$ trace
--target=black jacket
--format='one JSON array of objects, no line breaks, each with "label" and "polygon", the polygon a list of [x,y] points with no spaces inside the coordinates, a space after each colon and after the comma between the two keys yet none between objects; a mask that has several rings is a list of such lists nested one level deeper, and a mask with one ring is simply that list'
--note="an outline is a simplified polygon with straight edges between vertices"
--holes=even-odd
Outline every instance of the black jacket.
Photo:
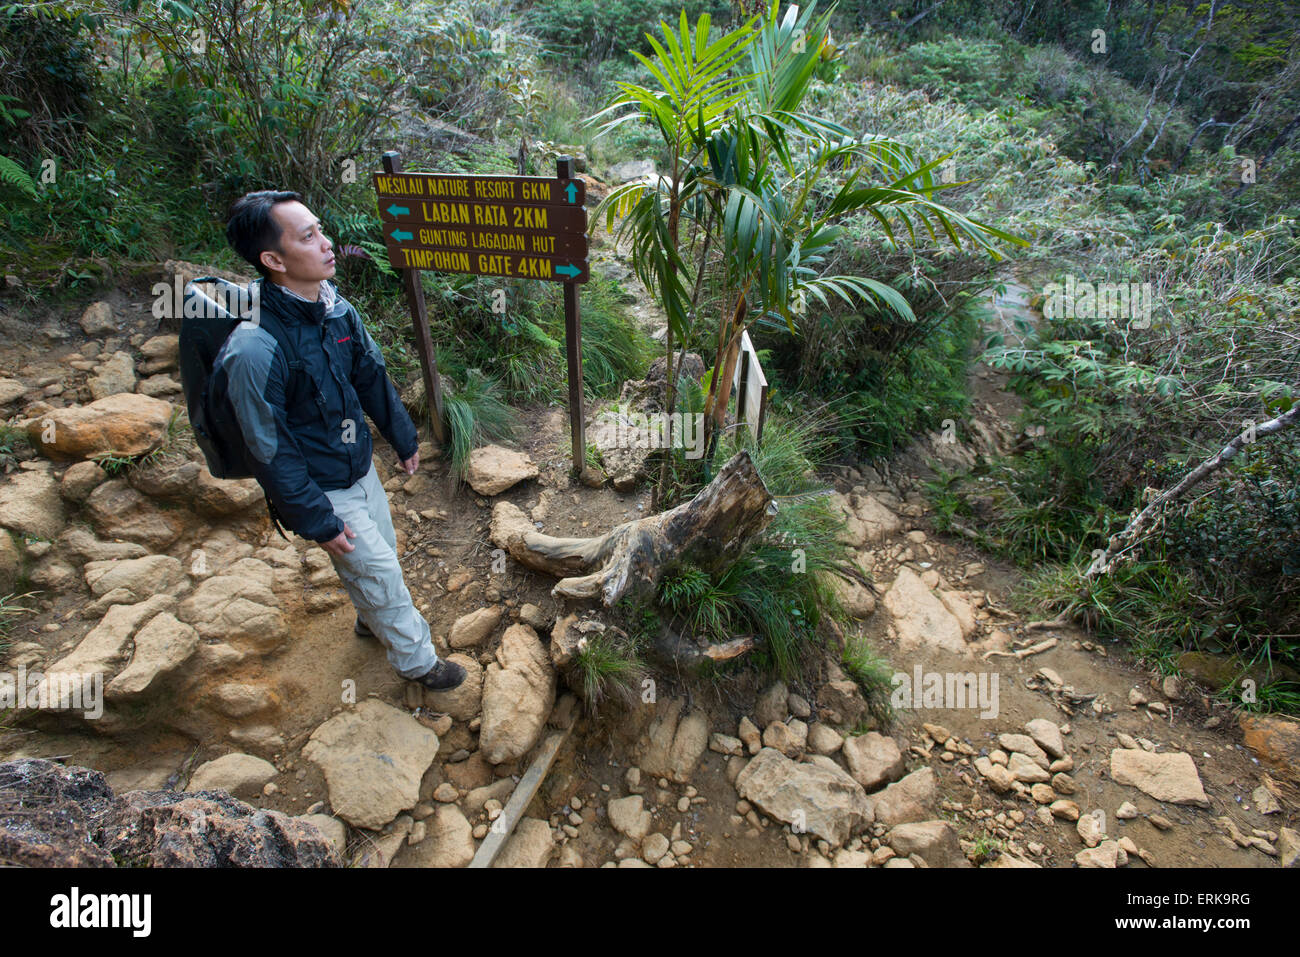
[{"label": "black jacket", "polygon": [[[254,474],[268,496],[280,521],[300,536],[320,543],[336,537],[344,529],[324,491],[350,487],[367,474],[372,464],[373,442],[363,414],[367,414],[403,461],[418,450],[417,430],[387,374],[382,354],[355,309],[330,286],[319,301],[310,304],[287,293],[275,283],[260,280],[260,309],[271,314],[290,341],[295,357],[289,358],[273,335],[254,321],[244,321],[232,332],[215,360],[210,386],[214,401],[230,400],[253,459]],[[326,299],[331,292],[336,296],[327,309]]]}]

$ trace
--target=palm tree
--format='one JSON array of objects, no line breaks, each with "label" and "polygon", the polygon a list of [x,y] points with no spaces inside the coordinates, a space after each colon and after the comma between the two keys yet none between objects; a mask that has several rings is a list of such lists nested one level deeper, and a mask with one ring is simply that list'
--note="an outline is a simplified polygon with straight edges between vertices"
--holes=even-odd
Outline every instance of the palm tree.
[{"label": "palm tree", "polygon": [[[611,229],[619,219],[618,235],[631,234],[634,271],[665,307],[669,326],[667,345],[670,411],[676,392],[672,363],[673,339],[689,340],[711,244],[719,244],[725,307],[717,318],[714,356],[705,409],[710,459],[723,423],[742,334],[757,321],[781,321],[795,333],[798,304],[810,297],[826,304],[830,295],[915,319],[905,298],[889,285],[869,277],[822,274],[827,254],[842,233],[841,220],[862,214],[872,217],[895,246],[899,222],[915,246],[917,223],[937,240],[936,227],[956,245],[966,239],[1001,259],[995,239],[1027,246],[1024,241],[935,202],[934,193],[957,184],[936,184],[932,173],[948,156],[924,164],[909,147],[884,137],[862,135],[800,109],[813,77],[834,53],[826,15],[815,17],[816,0],[803,11],[791,4],[782,17],[774,0],[764,18],[757,17],[713,40],[707,14],[691,28],[683,11],[676,31],[662,23],[663,43],[648,34],[655,58],[634,53],[659,84],[652,88],[624,82],[612,103],[587,121],[604,133],[630,122],[650,123],[661,133],[671,158],[670,175],[657,183],[633,182],[614,189],[597,211]],[[683,217],[702,233],[703,248],[688,266],[680,240]]]}]

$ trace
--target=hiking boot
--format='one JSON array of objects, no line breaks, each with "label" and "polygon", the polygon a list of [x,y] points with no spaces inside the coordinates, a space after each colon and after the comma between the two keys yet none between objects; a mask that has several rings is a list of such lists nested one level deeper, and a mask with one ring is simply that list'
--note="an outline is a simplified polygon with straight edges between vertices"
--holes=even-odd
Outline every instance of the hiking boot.
[{"label": "hiking boot", "polygon": [[354,626],[354,632],[357,637],[368,639],[376,639],[375,635],[367,625],[357,616]]},{"label": "hiking boot", "polygon": [[441,659],[430,671],[414,680],[425,688],[432,691],[447,691],[458,687],[464,680],[466,676],[466,670],[459,664]]}]

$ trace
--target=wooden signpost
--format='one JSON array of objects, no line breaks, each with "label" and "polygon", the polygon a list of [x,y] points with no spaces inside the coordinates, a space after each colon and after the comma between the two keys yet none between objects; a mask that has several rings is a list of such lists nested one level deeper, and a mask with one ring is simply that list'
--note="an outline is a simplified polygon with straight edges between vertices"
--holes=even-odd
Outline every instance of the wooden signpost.
[{"label": "wooden signpost", "polygon": [[402,271],[422,364],[434,435],[445,445],[441,391],[418,270],[563,282],[569,386],[569,407],[575,468],[581,473],[586,463],[578,284],[588,280],[585,196],[585,183],[574,175],[572,158],[559,158],[556,177],[441,174],[402,172],[397,152],[384,153],[384,172],[374,176],[386,249],[393,267]]}]

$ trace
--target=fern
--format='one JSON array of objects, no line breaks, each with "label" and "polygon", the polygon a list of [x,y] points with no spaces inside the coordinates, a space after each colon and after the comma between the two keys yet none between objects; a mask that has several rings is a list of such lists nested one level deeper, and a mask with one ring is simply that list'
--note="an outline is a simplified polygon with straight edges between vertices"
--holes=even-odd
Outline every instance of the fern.
[{"label": "fern", "polygon": [[33,199],[38,198],[39,194],[36,183],[32,178],[18,163],[4,155],[0,155],[0,180],[20,190]]}]

